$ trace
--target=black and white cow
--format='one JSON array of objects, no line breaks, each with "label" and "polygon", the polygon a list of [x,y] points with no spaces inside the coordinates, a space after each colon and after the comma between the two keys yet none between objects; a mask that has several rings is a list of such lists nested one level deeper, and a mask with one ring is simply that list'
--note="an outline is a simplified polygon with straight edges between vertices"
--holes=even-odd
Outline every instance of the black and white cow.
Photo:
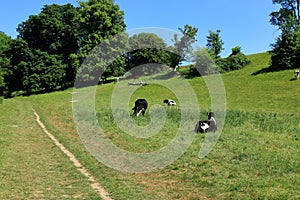
[{"label": "black and white cow", "polygon": [[299,80],[299,72],[300,74],[299,70],[295,70],[294,73],[295,79],[298,80]]},{"label": "black and white cow", "polygon": [[139,99],[135,101],[135,106],[131,109],[134,111],[134,115],[137,116],[139,116],[142,112],[143,117],[148,106],[148,102],[144,99]]},{"label": "black and white cow", "polygon": [[210,112],[206,114],[208,114],[208,120],[198,121],[195,127],[195,132],[199,133],[200,131],[200,133],[213,132],[217,131],[217,124],[215,119],[214,118],[214,112]]},{"label": "black and white cow", "polygon": [[170,99],[167,99],[163,100],[163,102],[164,103],[169,106],[175,106],[176,104],[176,102],[174,100]]}]

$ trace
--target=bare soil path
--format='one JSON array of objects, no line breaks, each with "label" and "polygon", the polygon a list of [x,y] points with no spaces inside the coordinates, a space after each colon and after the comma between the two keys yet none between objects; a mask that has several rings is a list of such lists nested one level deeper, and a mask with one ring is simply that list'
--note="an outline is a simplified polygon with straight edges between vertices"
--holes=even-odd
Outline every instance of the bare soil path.
[{"label": "bare soil path", "polygon": [[42,129],[43,131],[54,143],[65,155],[67,155],[79,172],[81,172],[90,182],[91,187],[97,192],[102,199],[107,200],[111,200],[113,199],[109,197],[109,193],[101,186],[99,182],[96,181],[96,180],[88,171],[79,161],[72,152],[71,152],[50,133],[42,122],[41,123],[40,117],[37,112],[33,109],[34,114],[36,117],[36,121]]}]

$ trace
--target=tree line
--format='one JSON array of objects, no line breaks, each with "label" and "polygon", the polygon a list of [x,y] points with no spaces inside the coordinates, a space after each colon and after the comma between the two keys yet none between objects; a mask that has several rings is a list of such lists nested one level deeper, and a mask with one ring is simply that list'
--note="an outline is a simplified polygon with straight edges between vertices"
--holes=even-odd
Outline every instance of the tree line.
[{"label": "tree line", "polygon": [[[220,30],[208,32],[206,48],[193,49],[191,45],[195,44],[198,28],[187,25],[179,29],[183,36],[174,35],[174,45],[168,46],[160,37],[152,33],[141,33],[130,37],[124,33],[126,26],[124,19],[124,13],[113,0],[89,0],[84,2],[78,2],[78,7],[71,4],[62,5],[54,4],[44,6],[38,15],[30,15],[27,20],[18,25],[17,29],[18,35],[16,39],[12,39],[4,33],[0,31],[0,96],[11,97],[19,95],[27,95],[63,89],[73,86],[76,75],[85,59],[97,45],[105,43],[112,36],[119,35],[114,41],[109,41],[110,52],[120,51],[120,44],[123,49],[135,49],[121,55],[110,64],[97,62],[98,67],[93,63],[86,63],[88,74],[78,78],[87,83],[99,79],[96,74],[102,70],[102,76],[106,77],[115,76],[123,76],[125,72],[137,66],[149,63],[159,63],[174,68],[184,61],[192,59],[195,63],[189,67],[185,74],[189,76],[197,76],[240,69],[250,62],[241,51],[241,47],[232,47],[232,52],[226,59],[220,56],[223,49],[223,42],[220,35]],[[283,6],[279,11],[271,13],[271,23],[278,26],[282,33],[273,46],[272,66],[279,66],[283,68],[296,66],[299,61],[299,57],[285,58],[287,53],[299,53],[300,38],[299,21],[299,1],[293,1],[273,0],[274,3],[278,3]],[[154,73],[151,68],[145,68],[144,74]],[[147,44],[155,44],[155,48],[147,48]],[[105,71],[101,65],[106,64]]]},{"label": "tree line", "polygon": [[112,0],[91,0],[82,2],[76,7],[70,4],[62,5],[53,4],[44,6],[38,15],[30,15],[27,20],[18,25],[17,32],[19,33],[16,39],[12,39],[3,33],[0,33],[0,39],[2,48],[0,50],[0,94],[7,97],[25,94],[48,92],[59,89],[63,89],[72,86],[75,76],[80,64],[92,49],[95,46],[111,35],[124,31],[126,27],[124,20],[124,14],[120,9],[118,5],[114,4]]}]

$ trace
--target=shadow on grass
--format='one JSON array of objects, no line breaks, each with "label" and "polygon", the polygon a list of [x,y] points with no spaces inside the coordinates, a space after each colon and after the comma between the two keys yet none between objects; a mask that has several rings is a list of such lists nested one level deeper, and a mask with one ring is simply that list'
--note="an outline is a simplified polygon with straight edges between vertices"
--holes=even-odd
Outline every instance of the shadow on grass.
[{"label": "shadow on grass", "polygon": [[[293,70],[295,68],[290,68],[284,69],[280,67],[272,66],[271,64],[271,66],[261,69],[251,74],[253,76],[254,76],[267,73],[276,72],[289,70]],[[294,78],[291,78],[290,81],[295,81],[298,79]]]},{"label": "shadow on grass", "polygon": [[299,79],[295,78],[291,78],[293,79],[290,79],[290,81],[297,81]]},{"label": "shadow on grass", "polygon": [[179,73],[175,71],[171,71],[171,72],[156,76],[154,79],[159,80],[167,80],[174,77],[178,75]]},{"label": "shadow on grass", "polygon": [[272,66],[268,66],[268,67],[261,69],[251,74],[251,75],[255,76],[261,74],[275,72],[281,71],[285,70],[279,67]]}]

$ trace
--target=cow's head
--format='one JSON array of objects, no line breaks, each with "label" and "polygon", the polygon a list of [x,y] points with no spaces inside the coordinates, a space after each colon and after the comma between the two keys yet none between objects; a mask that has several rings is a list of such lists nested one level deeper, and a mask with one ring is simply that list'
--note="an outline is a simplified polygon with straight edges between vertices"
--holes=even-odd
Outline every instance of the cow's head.
[{"label": "cow's head", "polygon": [[208,119],[212,118],[213,116],[214,118],[214,112],[208,112],[207,115],[208,115]]}]

